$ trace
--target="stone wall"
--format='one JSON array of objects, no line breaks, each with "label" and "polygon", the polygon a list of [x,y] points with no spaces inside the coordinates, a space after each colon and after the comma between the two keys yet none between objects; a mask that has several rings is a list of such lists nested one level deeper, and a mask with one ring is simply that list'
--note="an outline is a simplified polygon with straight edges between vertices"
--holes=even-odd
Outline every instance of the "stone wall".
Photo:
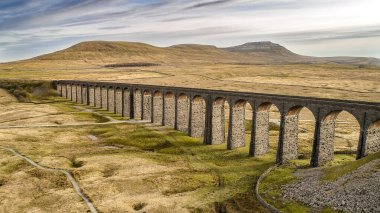
[{"label": "stone wall", "polygon": [[87,104],[87,87],[86,86],[82,86],[82,102],[83,104]]},{"label": "stone wall", "polygon": [[233,149],[239,147],[244,147],[245,145],[245,106],[242,106],[242,104],[236,104],[232,107],[231,111],[232,115],[231,120],[230,140],[228,146],[229,149]]},{"label": "stone wall", "polygon": [[67,99],[73,100],[71,96],[72,95],[71,88],[72,88],[70,84],[68,84],[67,87]]},{"label": "stone wall", "polygon": [[101,96],[102,96],[101,91],[101,87],[97,86],[95,88],[95,106],[99,108],[101,108],[102,103]]},{"label": "stone wall", "polygon": [[269,148],[269,110],[267,109],[256,111],[255,135],[254,142],[253,147],[254,145],[254,151],[253,156],[261,156],[267,153]]},{"label": "stone wall", "polygon": [[81,85],[77,85],[76,88],[76,96],[77,94],[76,102],[78,103],[82,103],[82,86]]},{"label": "stone wall", "polygon": [[192,102],[192,110],[190,120],[191,118],[191,127],[190,136],[193,137],[203,137],[204,133],[205,125],[205,103],[202,97],[195,97]]},{"label": "stone wall", "polygon": [[71,88],[71,100],[75,102],[77,101],[76,89],[76,85],[72,85]]},{"label": "stone wall", "polygon": [[62,85],[62,97],[67,98],[67,85]]},{"label": "stone wall", "polygon": [[143,120],[151,121],[152,117],[152,113],[151,115],[152,109],[152,96],[150,92],[144,92],[143,99]]},{"label": "stone wall", "polygon": [[165,113],[164,120],[164,125],[166,126],[173,127],[174,129],[175,121],[175,98],[174,94],[168,93],[170,94],[166,94],[165,98],[165,102],[164,113]]},{"label": "stone wall", "polygon": [[115,103],[116,107],[115,105],[116,110],[115,113],[121,115],[122,115],[122,104],[123,106],[122,100],[123,96],[122,98],[122,90],[119,88],[117,88],[115,94]]},{"label": "stone wall", "polygon": [[101,108],[107,110],[107,105],[108,105],[107,101],[108,101],[107,95],[108,91],[107,93],[107,89],[106,87],[102,87],[101,90],[101,97],[102,95],[101,100]]},{"label": "stone wall", "polygon": [[153,99],[153,123],[157,123],[162,124],[163,114],[163,98],[162,93],[158,92],[159,93],[155,93]]},{"label": "stone wall", "polygon": [[319,143],[318,163],[319,167],[334,159],[334,147],[335,127],[335,120],[327,120],[321,122],[320,130]]},{"label": "stone wall", "polygon": [[90,106],[95,106],[95,97],[94,99],[95,93],[95,88],[91,86],[89,88],[89,102]]},{"label": "stone wall", "polygon": [[115,101],[114,94],[115,96],[114,90],[113,88],[109,88],[108,91],[108,109],[106,109],[110,112],[116,113],[115,112]]},{"label": "stone wall", "polygon": [[130,91],[128,89],[124,89],[124,104],[123,102],[124,108],[123,107],[124,112],[124,116],[129,118],[130,116]]},{"label": "stone wall", "polygon": [[57,91],[59,96],[62,96],[62,84],[57,84]]},{"label": "stone wall", "polygon": [[224,100],[218,100],[214,102],[213,101],[212,112],[212,133],[211,144],[219,144],[224,143],[225,139],[225,115],[224,104]]},{"label": "stone wall", "polygon": [[139,119],[143,118],[141,117],[142,113],[142,105],[141,107],[142,101],[142,95],[141,90],[135,90],[134,95],[134,117],[135,119]]},{"label": "stone wall", "polygon": [[376,127],[368,129],[368,130],[366,134],[367,139],[366,140],[366,146],[365,155],[366,155],[378,152],[380,151],[380,127],[378,126],[376,126]]},{"label": "stone wall", "polygon": [[289,115],[285,117],[284,134],[283,143],[282,158],[282,162],[280,163],[285,163],[291,161],[289,160],[297,159],[298,155],[298,115]]},{"label": "stone wall", "polygon": [[189,99],[186,95],[182,95],[178,97],[177,104],[177,130],[187,133],[188,133],[189,117],[189,107],[190,107],[189,103]]}]

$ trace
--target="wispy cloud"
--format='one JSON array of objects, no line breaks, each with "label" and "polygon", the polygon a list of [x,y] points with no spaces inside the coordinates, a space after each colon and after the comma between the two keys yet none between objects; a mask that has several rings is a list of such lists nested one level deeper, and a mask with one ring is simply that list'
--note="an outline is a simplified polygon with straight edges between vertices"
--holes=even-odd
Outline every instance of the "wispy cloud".
[{"label": "wispy cloud", "polygon": [[[85,0],[81,1],[73,0],[2,0],[0,4],[0,61],[20,59],[59,49],[84,40],[120,40],[145,42],[160,46],[165,46],[177,43],[194,43],[211,44],[219,46],[229,46],[251,41],[264,40],[272,40],[306,54],[330,55],[335,54],[374,56],[380,57],[380,14],[377,10],[380,6],[380,1],[376,0],[260,0],[196,0],[192,1],[182,0],[128,0]],[[329,48],[322,49],[327,43]]]}]

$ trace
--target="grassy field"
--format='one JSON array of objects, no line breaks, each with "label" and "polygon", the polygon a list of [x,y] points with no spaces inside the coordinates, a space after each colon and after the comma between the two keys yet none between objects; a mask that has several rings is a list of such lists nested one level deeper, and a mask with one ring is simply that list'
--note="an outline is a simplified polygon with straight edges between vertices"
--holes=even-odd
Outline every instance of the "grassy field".
[{"label": "grassy field", "polygon": [[[253,193],[254,185],[258,177],[265,169],[274,164],[274,151],[262,158],[254,159],[248,156],[248,148],[233,150],[226,150],[226,145],[207,146],[202,143],[201,139],[191,138],[179,132],[162,127],[133,124],[112,124],[76,127],[64,126],[65,124],[99,122],[87,111],[82,111],[72,103],[55,98],[49,99],[53,102],[39,104],[44,110],[44,115],[32,118],[23,112],[38,113],[38,108],[32,103],[21,103],[1,89],[2,126],[23,125],[27,128],[0,129],[0,146],[13,148],[42,165],[71,171],[82,186],[83,190],[91,199],[101,212],[120,212],[141,210],[151,212],[218,212],[219,210],[251,212],[267,212],[257,202]],[[85,206],[76,195],[63,175],[39,171],[1,149],[0,185],[0,209],[9,212],[21,212],[31,209],[37,212],[85,212]],[[47,124],[58,124],[62,127],[27,127],[29,125],[45,125]],[[6,112],[16,109],[18,113],[18,119]],[[94,142],[90,136],[97,138]]]},{"label": "grassy field", "polygon": [[[318,97],[379,102],[380,98],[380,90],[378,86],[380,67],[336,62],[330,62],[317,58],[304,57],[293,54],[284,55],[274,50],[270,52],[263,52],[243,53],[231,52],[211,46],[203,45],[180,45],[164,48],[155,47],[150,45],[139,43],[94,41],[96,42],[84,42],[67,49],[28,60],[0,64],[0,79],[21,79],[50,80],[71,79],[87,81],[110,81],[187,87],[217,89],[263,93]],[[109,67],[114,64],[150,64],[160,65],[158,66],[143,66]]]}]

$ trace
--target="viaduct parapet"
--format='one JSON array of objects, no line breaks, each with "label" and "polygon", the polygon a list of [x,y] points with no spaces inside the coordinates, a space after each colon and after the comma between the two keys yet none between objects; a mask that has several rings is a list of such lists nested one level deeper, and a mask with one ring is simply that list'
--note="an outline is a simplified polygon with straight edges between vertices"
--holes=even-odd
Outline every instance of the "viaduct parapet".
[{"label": "viaduct parapet", "polygon": [[[357,120],[360,126],[360,135],[358,139],[357,160],[369,154],[380,151],[380,103],[376,103],[305,97],[253,93],[164,86],[120,83],[72,81],[65,80],[63,81],[54,81],[53,84],[61,96],[75,102],[85,104],[104,109],[131,119],[145,120],[162,125],[167,126],[186,133],[192,137],[204,137],[204,144],[222,144],[227,139],[227,148],[232,149],[249,145],[250,155],[255,156],[265,155],[268,151],[269,137],[269,109],[273,104],[278,108],[281,115],[280,120],[279,138],[277,152],[277,163],[281,164],[297,158],[298,136],[298,119],[301,109],[305,107],[311,111],[315,119],[315,126],[311,162],[311,166],[321,166],[332,160],[334,155],[334,142],[336,118],[340,112],[346,111],[352,114]],[[230,108],[227,138],[225,138],[225,102],[227,102]],[[246,140],[246,128],[245,121],[248,116],[252,121],[251,138]],[[252,109],[252,114],[246,115],[245,108],[248,103]]]}]

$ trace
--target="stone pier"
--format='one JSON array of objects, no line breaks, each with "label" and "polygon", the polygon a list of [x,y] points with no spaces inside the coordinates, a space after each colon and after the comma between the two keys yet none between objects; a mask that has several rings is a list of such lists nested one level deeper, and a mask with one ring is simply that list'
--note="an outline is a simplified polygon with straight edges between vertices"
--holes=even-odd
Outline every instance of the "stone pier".
[{"label": "stone pier", "polygon": [[176,129],[183,132],[187,133],[188,132],[189,118],[189,107],[190,107],[189,103],[189,99],[187,95],[183,94],[182,94],[178,96],[177,103],[177,122]]},{"label": "stone pier", "polygon": [[230,109],[230,114],[229,135],[227,147],[228,149],[232,149],[245,146],[245,109],[246,101],[242,100],[239,100],[232,105]]},{"label": "stone pier", "polygon": [[150,92],[148,91],[144,91],[143,98],[143,120],[151,121],[152,117],[152,96]]},{"label": "stone pier", "polygon": [[151,122],[159,124],[163,124],[163,95],[160,91],[156,91],[155,93],[154,91],[153,102],[153,121]]},{"label": "stone pier", "polygon": [[134,119],[142,119],[142,91],[140,89],[136,89],[134,92]]},{"label": "stone pier", "polygon": [[167,93],[165,94],[164,103],[164,125],[167,126],[174,128],[175,124],[175,97],[173,93]]},{"label": "stone pier", "polygon": [[218,98],[213,102],[212,111],[212,133],[211,144],[220,144],[225,142],[225,113],[224,106],[225,100],[222,98]]},{"label": "stone pier", "polygon": [[115,95],[115,113],[121,115],[123,114],[122,109],[123,111],[123,98],[122,89],[120,88],[116,88]]}]

